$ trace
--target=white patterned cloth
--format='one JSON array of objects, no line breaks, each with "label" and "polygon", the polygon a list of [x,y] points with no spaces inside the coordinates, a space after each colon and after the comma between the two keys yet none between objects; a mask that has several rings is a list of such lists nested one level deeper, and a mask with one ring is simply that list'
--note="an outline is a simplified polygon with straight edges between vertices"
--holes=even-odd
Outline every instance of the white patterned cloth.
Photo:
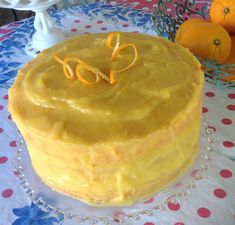
[{"label": "white patterned cloth", "polygon": [[[152,217],[143,217],[138,221],[132,220],[124,224],[149,225],[235,225],[235,89],[218,89],[212,84],[206,83],[203,95],[203,111],[212,122],[215,131],[215,137],[217,144],[209,169],[204,179],[200,181],[198,186],[193,190],[191,194],[184,198],[177,204],[169,203],[167,210],[159,211]],[[32,26],[33,18],[22,21],[4,26],[0,28],[0,225],[34,225],[75,224],[64,220],[59,223],[54,217],[40,211],[31,201],[24,192],[16,178],[18,174],[13,172],[13,163],[14,153],[17,146],[16,138],[17,136],[17,130],[7,109],[8,102],[7,89],[12,83],[12,77],[15,76],[17,70],[32,58],[24,54],[24,46],[33,30]],[[149,14],[141,14],[135,17],[135,22],[128,16],[131,12],[122,7],[123,15],[115,14],[115,10],[110,7],[106,9],[100,2],[95,5],[83,7],[78,6],[59,12],[52,13],[65,33],[72,35],[77,35],[85,33],[106,32],[119,29],[126,31],[146,32],[150,34],[154,34],[149,21]],[[150,204],[154,200],[150,198],[145,204]]]}]

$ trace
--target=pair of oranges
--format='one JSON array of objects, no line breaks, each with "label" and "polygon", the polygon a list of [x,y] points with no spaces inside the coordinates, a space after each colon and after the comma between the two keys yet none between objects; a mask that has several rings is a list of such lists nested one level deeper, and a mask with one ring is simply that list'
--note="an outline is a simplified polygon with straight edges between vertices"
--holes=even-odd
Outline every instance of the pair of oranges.
[{"label": "pair of oranges", "polygon": [[186,21],[181,25],[176,34],[175,42],[181,45],[190,49],[192,53],[202,58],[207,58],[213,60],[215,60],[220,63],[235,63],[235,0],[213,0],[210,10],[210,20],[211,21],[197,18],[193,18]]}]

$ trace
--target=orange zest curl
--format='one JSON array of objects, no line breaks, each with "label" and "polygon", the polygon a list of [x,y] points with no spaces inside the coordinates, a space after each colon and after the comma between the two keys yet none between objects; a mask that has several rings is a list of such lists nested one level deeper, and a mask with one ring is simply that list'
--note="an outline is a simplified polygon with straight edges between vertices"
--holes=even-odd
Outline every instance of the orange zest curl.
[{"label": "orange zest curl", "polygon": [[[63,71],[66,78],[72,80],[79,79],[82,83],[90,86],[100,82],[101,78],[107,81],[107,82],[111,82],[110,81],[109,77],[96,68],[89,65],[77,57],[65,57],[64,60],[60,59],[57,55],[53,56],[53,57],[55,60],[63,65]],[[90,81],[84,78],[80,73],[81,68],[83,68],[90,72],[94,75],[95,79],[95,81]],[[76,67],[75,74],[74,72],[70,65],[69,66],[68,62],[76,62],[78,63]]]},{"label": "orange zest curl", "polygon": [[[111,57],[111,61],[115,60],[121,52],[123,50],[127,48],[132,48],[134,52],[134,58],[132,62],[127,66],[119,70],[111,70],[109,75],[111,83],[114,84],[116,83],[116,74],[124,71],[127,70],[133,66],[137,60],[138,56],[138,52],[136,47],[135,45],[131,43],[125,44],[120,44],[120,33],[118,32],[110,32],[106,40],[106,47],[113,49],[113,51]],[[116,39],[115,46],[112,46],[112,42],[115,37],[116,37]]]},{"label": "orange zest curl", "polygon": [[[84,64],[78,64],[76,68],[76,74],[78,79],[83,83],[90,86],[95,84],[99,82],[101,78],[100,77],[93,69],[94,68]],[[85,79],[83,78],[85,77],[81,76],[80,72],[81,68],[83,68],[93,73],[95,77],[96,80],[92,82]]]},{"label": "orange zest curl", "polygon": [[64,61],[62,61],[63,63],[62,62],[63,66],[63,71],[66,77],[67,78],[73,80],[74,80],[76,79],[76,75],[74,73],[72,69],[68,63],[69,62],[73,62],[71,61],[76,62],[82,64],[84,64],[84,62],[78,58],[76,57],[65,57]]},{"label": "orange zest curl", "polygon": [[115,78],[116,73],[115,72],[111,70],[109,75],[110,79],[110,84],[115,84],[116,82],[116,76]]},{"label": "orange zest curl", "polygon": [[[120,33],[118,32],[113,32],[109,33],[109,34],[106,40],[106,47],[113,49],[114,49],[111,57],[111,61],[113,61],[116,57],[116,53],[118,50],[120,46]],[[115,36],[116,38],[115,46],[114,47],[110,44],[112,44],[112,40],[114,39]]]},{"label": "orange zest curl", "polygon": [[60,59],[57,55],[54,55],[53,58],[58,62],[62,64],[63,64],[64,61]]},{"label": "orange zest curl", "polygon": [[[115,48],[115,47],[120,45],[120,33],[118,32],[113,32],[109,33],[107,38],[106,41],[106,47],[111,48],[111,49]],[[113,47],[112,45],[112,41],[114,38],[115,36],[116,38],[115,46]]]},{"label": "orange zest curl", "polygon": [[115,54],[115,58],[116,57],[121,53],[119,52],[127,48],[129,48],[131,47],[133,49],[134,53],[134,57],[132,62],[127,66],[119,70],[113,70],[113,72],[118,73],[120,73],[126,70],[127,70],[133,66],[137,60],[138,54],[137,49],[135,45],[131,43],[127,44],[122,44],[118,49]]},{"label": "orange zest curl", "polygon": [[[116,75],[132,67],[135,63],[137,61],[138,53],[137,49],[135,45],[131,43],[124,44],[120,44],[120,33],[118,32],[110,32],[106,40],[105,46],[108,48],[113,49],[113,51],[111,57],[111,61],[114,61],[123,51],[124,50],[128,48],[132,48],[134,53],[134,57],[131,63],[127,66],[121,69],[117,70],[111,70],[109,74],[109,76],[103,73],[98,69],[89,65],[78,57],[73,56],[69,57],[65,57],[64,60],[63,60],[56,55],[52,57],[63,66],[63,71],[66,78],[70,80],[75,80],[77,79],[84,84],[91,86],[100,82],[101,80],[102,79],[113,85],[114,84],[116,83]],[[81,69],[84,69],[88,71],[93,75],[95,79],[94,81],[90,81],[84,78],[85,77],[80,74]],[[75,62],[77,63],[76,68],[74,73],[74,71],[69,64],[69,62]],[[112,42],[114,38],[116,38],[114,47],[113,45],[112,47]]]}]

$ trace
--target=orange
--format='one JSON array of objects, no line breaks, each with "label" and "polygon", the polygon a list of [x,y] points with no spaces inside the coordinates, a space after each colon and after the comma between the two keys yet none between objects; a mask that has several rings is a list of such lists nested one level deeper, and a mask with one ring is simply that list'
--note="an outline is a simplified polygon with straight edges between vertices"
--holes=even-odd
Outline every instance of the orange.
[{"label": "orange", "polygon": [[230,55],[231,47],[231,39],[227,31],[220,25],[211,23],[210,21],[202,19],[197,19],[193,18],[195,19],[190,19],[186,21],[181,25],[177,31],[176,35],[175,42],[176,43],[183,46],[187,48],[194,54],[204,59],[208,59],[215,60],[220,63],[224,63]]},{"label": "orange", "polygon": [[222,25],[230,34],[234,34],[235,32],[235,1],[233,0],[214,0],[211,5],[210,12],[210,16],[211,20],[213,23]]},{"label": "orange", "polygon": [[231,41],[231,50],[229,58],[226,60],[226,63],[231,64],[235,64],[235,35],[231,36],[230,35]]},{"label": "orange", "polygon": [[[235,35],[233,36],[231,36],[232,45],[231,52],[229,57],[225,63],[228,64],[235,64]],[[221,79],[225,81],[230,81],[235,80],[235,67],[233,70],[229,71],[227,71],[231,73],[231,76],[229,76],[225,78]]]},{"label": "orange", "polygon": [[181,24],[180,29],[179,31],[179,28],[177,32],[176,33],[175,40],[176,44],[179,40],[181,40],[182,37],[185,33],[187,29],[191,26],[196,26],[197,23],[199,23],[199,24],[204,22],[208,22],[207,21],[201,18],[191,18],[187,20]]}]

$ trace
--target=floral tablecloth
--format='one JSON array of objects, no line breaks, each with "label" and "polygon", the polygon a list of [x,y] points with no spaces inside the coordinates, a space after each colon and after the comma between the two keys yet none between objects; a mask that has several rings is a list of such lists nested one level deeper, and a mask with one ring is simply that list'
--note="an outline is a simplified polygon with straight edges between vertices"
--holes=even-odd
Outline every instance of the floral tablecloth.
[{"label": "floral tablecloth", "polygon": [[[203,111],[212,121],[216,139],[216,147],[211,164],[205,178],[201,180],[198,187],[189,195],[180,202],[174,204],[169,202],[167,209],[158,211],[153,217],[143,217],[138,221],[131,221],[124,224],[151,225],[235,225],[235,125],[235,89],[218,89],[212,84],[206,83],[203,95]],[[16,75],[18,69],[32,58],[25,54],[24,48],[25,44],[34,32],[33,27],[33,18],[20,21],[0,27],[0,225],[35,225],[72,224],[64,220],[59,221],[54,217],[42,211],[28,199],[19,184],[16,178],[18,174],[13,171],[13,165],[14,152],[17,147],[16,136],[17,138],[17,129],[11,120],[11,116],[7,110],[8,100],[7,90],[13,81],[12,77]],[[130,2],[135,2],[134,7],[140,6],[148,8],[146,12],[132,10],[131,6],[125,7],[121,5],[115,7],[111,4],[96,3],[82,6],[78,6],[66,9],[59,12],[53,10],[51,13],[57,22],[57,24],[67,35],[77,35],[85,33],[102,32],[106,32],[118,29],[133,32],[143,32],[156,35],[152,28],[151,15],[148,11],[155,3],[154,1],[135,1],[131,0]],[[147,204],[151,203],[151,199],[145,203]],[[127,2],[123,0],[120,2]]]}]

